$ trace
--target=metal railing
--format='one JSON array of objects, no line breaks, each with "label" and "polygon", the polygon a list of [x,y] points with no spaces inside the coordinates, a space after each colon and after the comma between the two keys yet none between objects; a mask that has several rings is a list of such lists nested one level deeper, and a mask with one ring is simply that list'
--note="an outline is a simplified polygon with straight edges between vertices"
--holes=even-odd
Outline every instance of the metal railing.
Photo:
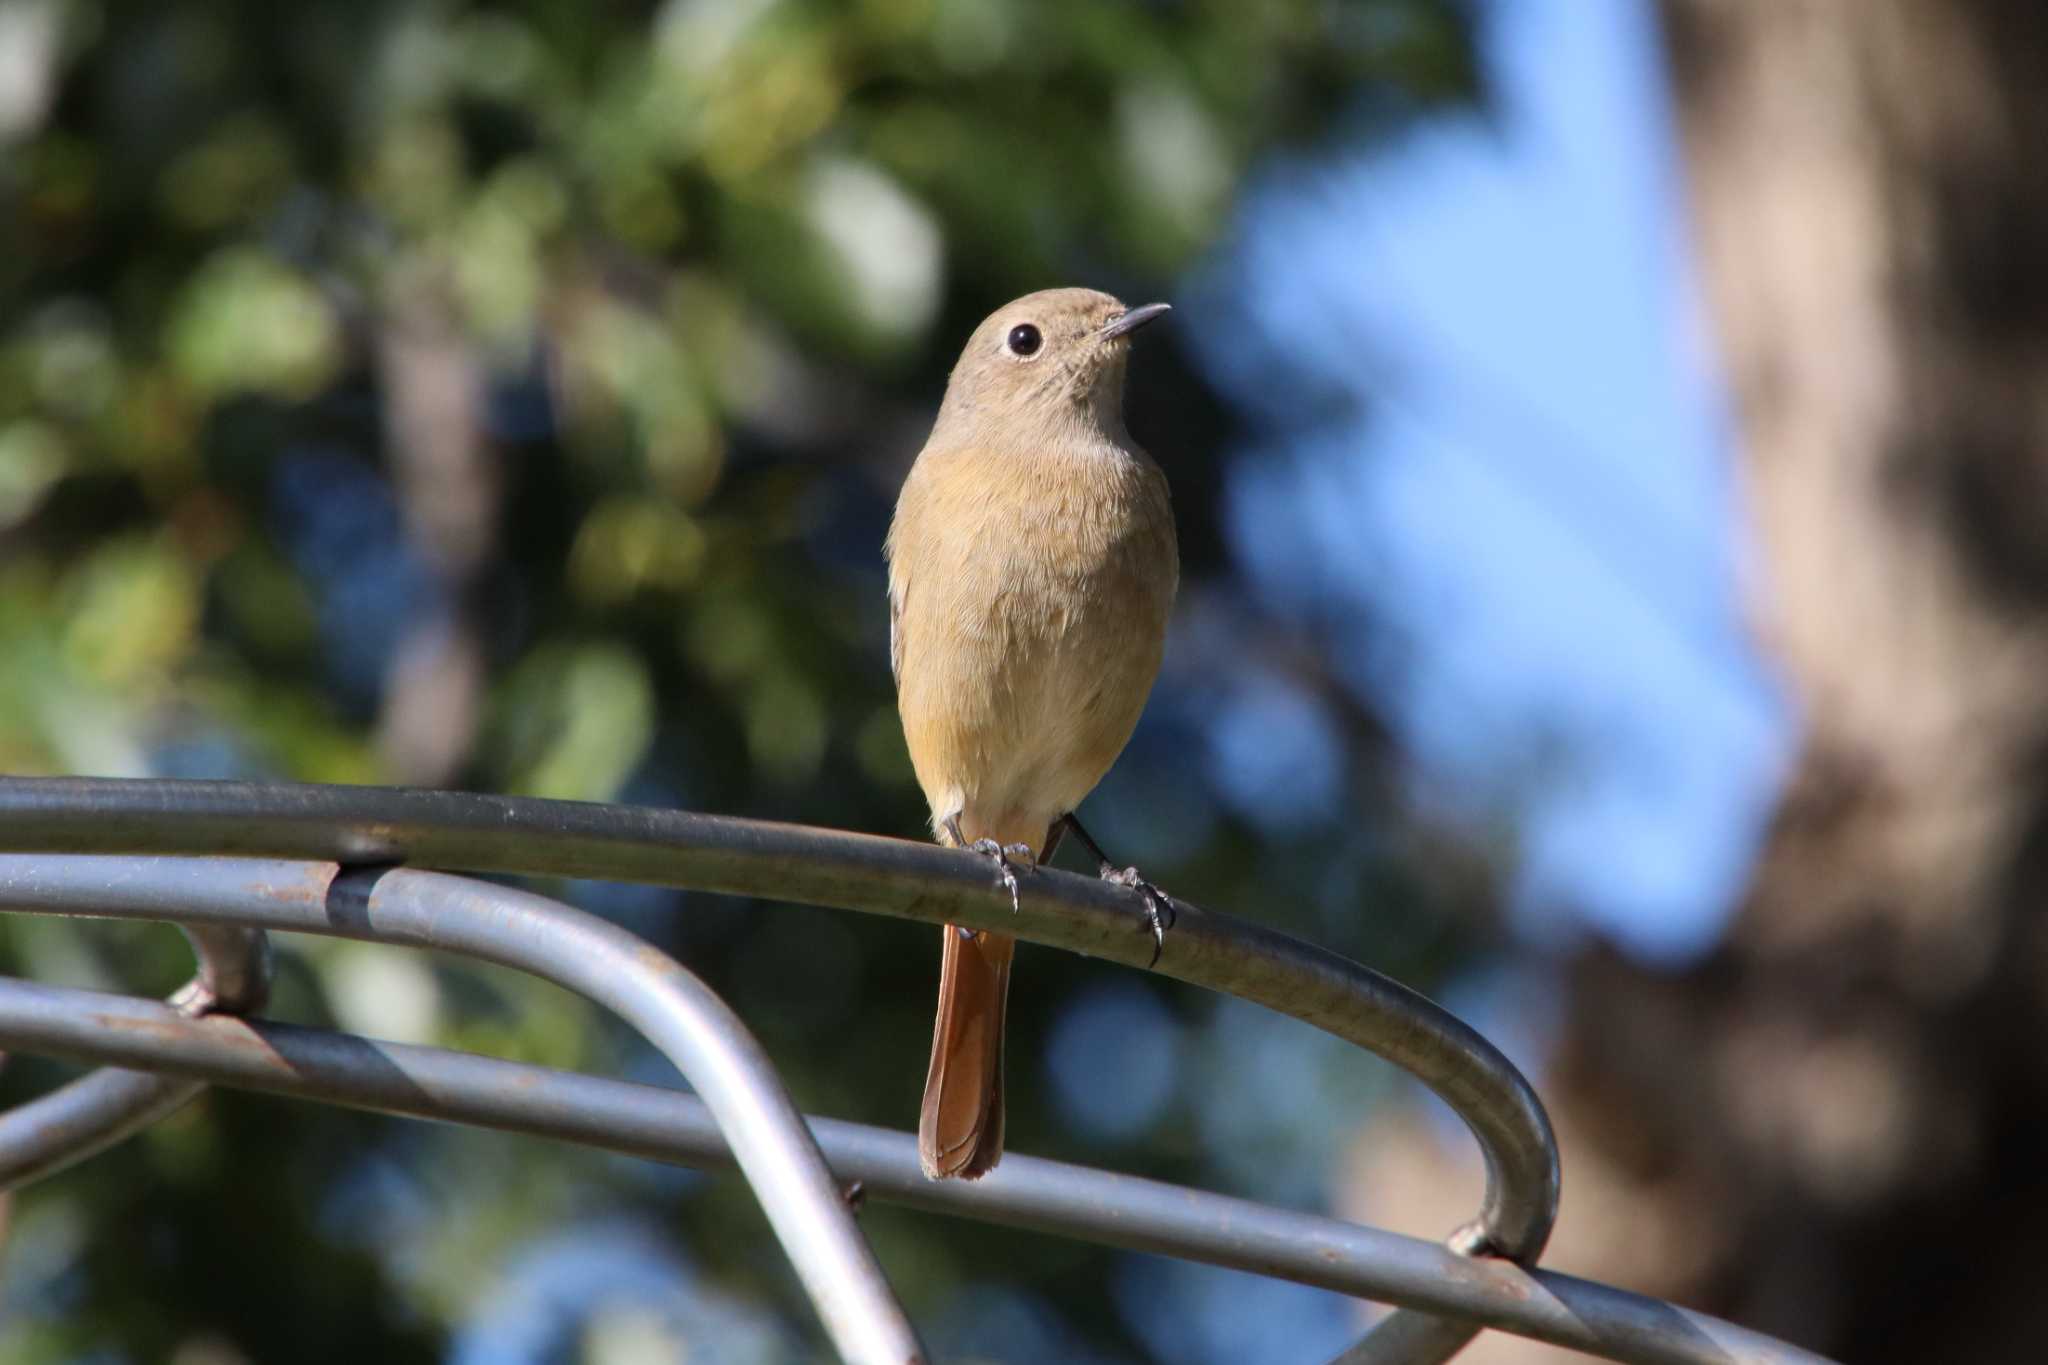
[{"label": "metal railing", "polygon": [[[554,1137],[689,1165],[739,1165],[847,1360],[902,1363],[925,1357],[860,1233],[844,1187],[914,1206],[1249,1270],[1400,1306],[1339,1360],[1416,1363],[1445,1361],[1488,1326],[1615,1360],[1650,1362],[1816,1362],[1821,1358],[1731,1324],[1619,1289],[1534,1269],[1555,1217],[1560,1175],[1550,1124],[1528,1083],[1485,1039],[1426,999],[1376,972],[1275,931],[1185,903],[1154,970],[1309,1022],[1401,1066],[1443,1097],[1477,1138],[1488,1176],[1479,1212],[1441,1245],[1330,1219],[1016,1154],[974,1184],[923,1180],[910,1135],[799,1115],[766,1055],[721,999],[678,964],[618,927],[540,896],[424,869],[592,877],[760,897],[988,929],[1144,968],[1153,954],[1134,892],[1050,869],[1025,879],[1017,911],[975,857],[902,840],[657,809],[399,789],[88,779],[0,779],[0,910],[170,921],[184,927],[201,955],[200,976],[170,1004],[0,979],[0,1046],[110,1066],[0,1117],[0,1180],[18,1185],[101,1149],[215,1084]],[[616,1011],[674,1060],[698,1095],[244,1017],[260,1006],[268,930],[325,934],[463,953],[545,976]]]}]

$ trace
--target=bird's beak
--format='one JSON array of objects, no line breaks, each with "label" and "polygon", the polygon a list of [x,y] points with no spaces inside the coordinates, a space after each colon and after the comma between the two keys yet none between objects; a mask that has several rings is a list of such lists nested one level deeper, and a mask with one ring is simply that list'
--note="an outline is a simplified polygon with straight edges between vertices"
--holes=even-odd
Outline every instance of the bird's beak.
[{"label": "bird's beak", "polygon": [[1103,340],[1110,340],[1128,335],[1171,310],[1171,305],[1161,302],[1131,308],[1103,328],[1100,335]]}]

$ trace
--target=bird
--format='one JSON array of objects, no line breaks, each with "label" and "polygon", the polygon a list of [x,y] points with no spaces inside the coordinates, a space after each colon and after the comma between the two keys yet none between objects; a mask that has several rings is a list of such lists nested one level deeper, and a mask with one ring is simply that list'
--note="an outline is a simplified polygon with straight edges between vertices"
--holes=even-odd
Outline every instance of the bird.
[{"label": "bird", "polygon": [[[1122,412],[1127,357],[1134,334],[1171,310],[1164,302],[1132,307],[1092,289],[1062,288],[1028,294],[995,311],[972,332],[951,375],[931,433],[904,480],[886,540],[892,666],[906,745],[939,842],[985,855],[1017,908],[1017,872],[1046,860],[1071,829],[1098,858],[1103,877],[1139,891],[1158,953],[1173,902],[1132,868],[1117,869],[1073,815],[1129,741],[1160,669],[1180,570],[1169,488],[1160,465],[1130,438]],[[1003,1149],[1003,1025],[1015,940],[1010,934],[944,926],[937,1017],[919,1124],[920,1165],[928,1178],[979,1178],[995,1166]]]}]

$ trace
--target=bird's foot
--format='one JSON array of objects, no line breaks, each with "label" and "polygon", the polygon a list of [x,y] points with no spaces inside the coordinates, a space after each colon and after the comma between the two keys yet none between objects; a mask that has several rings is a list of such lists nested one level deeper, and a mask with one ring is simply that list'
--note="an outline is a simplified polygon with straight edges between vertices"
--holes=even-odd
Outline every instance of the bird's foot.
[{"label": "bird's foot", "polygon": [[1105,861],[1100,867],[1099,875],[1102,880],[1137,891],[1143,899],[1145,910],[1145,926],[1151,933],[1155,946],[1148,968],[1156,966],[1162,952],[1165,934],[1177,921],[1177,911],[1170,896],[1139,873],[1134,866],[1119,870]]},{"label": "bird's foot", "polygon": [[1016,873],[1019,860],[1026,871],[1035,870],[1036,864],[1034,852],[1026,843],[1016,843],[1005,846],[990,838],[982,838],[967,846],[970,850],[991,859],[997,868],[1002,885],[1008,889],[1014,913],[1020,910],[1019,884]]}]

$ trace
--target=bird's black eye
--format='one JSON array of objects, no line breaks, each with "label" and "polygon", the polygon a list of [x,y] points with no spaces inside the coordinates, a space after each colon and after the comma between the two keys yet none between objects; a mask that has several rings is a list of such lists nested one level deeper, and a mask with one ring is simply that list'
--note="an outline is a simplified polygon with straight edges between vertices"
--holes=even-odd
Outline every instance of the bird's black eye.
[{"label": "bird's black eye", "polygon": [[1025,322],[1012,328],[1007,336],[1007,346],[1012,353],[1021,357],[1029,356],[1038,351],[1042,343],[1042,337],[1038,327]]}]

